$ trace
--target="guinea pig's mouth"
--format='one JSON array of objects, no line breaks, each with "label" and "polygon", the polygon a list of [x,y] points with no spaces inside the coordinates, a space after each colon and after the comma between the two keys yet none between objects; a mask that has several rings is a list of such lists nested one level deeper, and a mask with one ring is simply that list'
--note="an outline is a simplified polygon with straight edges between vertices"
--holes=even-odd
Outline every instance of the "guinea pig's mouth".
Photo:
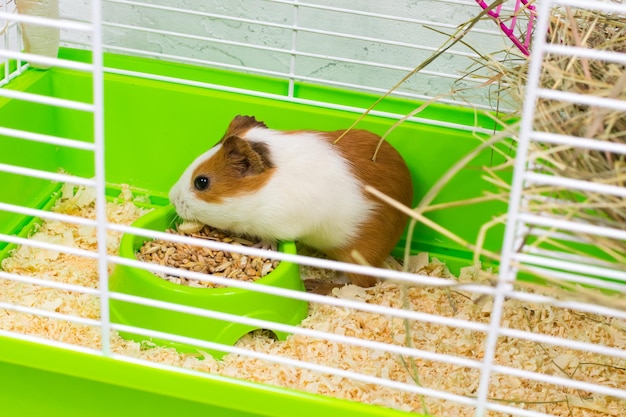
[{"label": "guinea pig's mouth", "polygon": [[190,210],[186,202],[184,200],[178,204],[174,204],[175,210],[177,215],[182,221],[192,223],[202,223],[197,217],[198,216],[190,215]]},{"label": "guinea pig's mouth", "polygon": [[180,200],[178,201],[172,201],[172,203],[175,209],[177,215],[182,219],[188,221],[192,221],[193,219],[188,218],[186,214],[187,214],[188,210],[187,205],[184,200]]}]

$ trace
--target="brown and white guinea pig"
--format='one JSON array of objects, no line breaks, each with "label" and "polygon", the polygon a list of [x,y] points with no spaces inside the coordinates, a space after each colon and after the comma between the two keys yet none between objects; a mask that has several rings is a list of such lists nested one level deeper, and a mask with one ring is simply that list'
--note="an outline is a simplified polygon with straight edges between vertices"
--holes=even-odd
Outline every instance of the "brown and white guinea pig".
[{"label": "brown and white guinea pig", "polygon": [[[375,162],[371,160],[381,137],[364,130],[350,130],[338,143],[332,144],[343,131],[326,132],[318,131],[280,131],[271,129],[253,117],[237,116],[232,121],[220,142],[196,159],[185,171],[170,191],[169,196],[179,216],[186,220],[198,222],[234,232],[258,237],[266,241],[285,240],[296,240],[322,252],[339,261],[354,262],[351,252],[357,250],[370,265],[381,266],[400,238],[407,221],[407,216],[365,193],[363,188],[367,183],[409,207],[412,201],[413,189],[410,173],[403,159],[391,145],[383,141]],[[376,283],[375,277],[347,273],[350,283],[369,288]],[[317,288],[312,291],[325,293],[337,285],[330,284],[329,288]]]}]

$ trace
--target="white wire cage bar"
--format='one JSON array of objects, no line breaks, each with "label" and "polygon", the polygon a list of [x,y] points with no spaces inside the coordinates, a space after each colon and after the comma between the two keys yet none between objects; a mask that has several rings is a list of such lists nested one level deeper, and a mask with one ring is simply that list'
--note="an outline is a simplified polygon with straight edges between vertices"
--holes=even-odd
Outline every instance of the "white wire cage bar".
[{"label": "white wire cage bar", "polygon": [[[539,184],[561,187],[565,190],[575,190],[586,191],[623,198],[624,186],[603,184],[595,177],[585,181],[541,173],[543,165],[536,162],[542,158],[541,151],[529,146],[534,142],[544,144],[610,152],[617,156],[624,153],[623,144],[584,137],[575,137],[537,129],[536,108],[540,99],[547,99],[623,112],[625,103],[623,99],[601,97],[551,89],[541,88],[544,59],[548,54],[556,54],[575,59],[592,59],[623,64],[626,54],[591,49],[574,45],[562,45],[549,43],[548,29],[553,10],[563,8],[569,13],[574,13],[569,7],[598,12],[615,13],[615,18],[626,15],[626,9],[621,2],[582,2],[565,0],[561,1],[543,1],[538,4],[538,19],[529,68],[519,139],[515,163],[515,172],[509,205],[507,225],[500,269],[500,294],[495,296],[494,304],[503,302],[520,270],[529,268],[556,282],[570,282],[583,284],[610,278],[617,280],[612,288],[618,294],[624,294],[623,284],[624,280],[623,266],[618,262],[606,262],[590,257],[552,250],[541,250],[532,245],[524,243],[531,230],[535,235],[567,240],[576,240],[593,245],[587,236],[601,236],[618,240],[624,240],[623,224],[615,223],[614,227],[592,224],[582,220],[570,218],[566,213],[556,214],[548,208],[544,211],[531,211],[533,201],[543,203],[553,201],[553,206],[566,207],[558,199],[525,192],[530,186]],[[489,353],[493,356],[498,337],[491,332]],[[488,376],[482,374],[482,395],[486,396]],[[500,317],[496,314],[492,316],[493,329],[499,326]],[[600,311],[600,306],[589,305],[584,308],[591,312]],[[622,315],[620,311],[609,313],[609,317]],[[508,331],[501,328],[502,335]]]},{"label": "white wire cage bar", "polygon": [[[237,70],[287,79],[291,83],[286,96],[293,97],[293,82],[304,82],[363,90],[377,94],[381,94],[424,59],[436,51],[447,36],[436,31],[454,32],[468,17],[474,16],[475,6],[467,2],[450,2],[448,6],[455,19],[430,20],[420,19],[415,11],[399,14],[388,13],[395,8],[375,6],[378,10],[358,9],[353,5],[341,7],[333,4],[317,4],[295,1],[259,1],[231,7],[215,12],[173,6],[169,3],[120,1],[105,2],[105,49],[135,55],[157,57],[200,65]],[[436,69],[436,61],[433,67],[425,68],[418,77],[424,78],[399,88],[394,94],[408,98],[427,100],[445,93],[440,101],[461,104],[469,103],[487,109],[495,107],[485,99],[483,103],[475,96],[476,86],[485,81],[480,77],[461,78],[459,73]],[[480,55],[460,44],[444,53],[460,67],[470,66]],[[497,42],[500,37],[490,22],[481,22],[471,35],[481,37],[476,44]],[[462,91],[457,97],[446,97],[447,92],[435,85],[443,79],[458,80],[459,90],[468,89],[468,97],[464,99]],[[380,36],[388,29],[388,25],[402,25],[407,28],[395,39]],[[356,26],[342,24],[344,16],[355,16],[365,20]],[[237,60],[238,55],[254,57],[264,55],[264,59]],[[141,19],[141,15],[149,12],[154,16],[150,22]],[[204,36],[202,26],[215,35],[211,37]],[[404,57],[399,60],[389,61],[389,56]],[[286,22],[279,21],[275,16],[286,16]],[[351,73],[351,77],[343,77],[344,69]],[[421,39],[427,39],[432,44],[422,45]],[[343,39],[340,48],[333,39]],[[109,23],[108,13],[115,17]],[[410,86],[417,81],[420,85]]]},{"label": "white wire cage bar", "polygon": [[[575,190],[591,192],[623,198],[625,194],[623,185],[619,184],[603,183],[603,179],[593,178],[586,180],[574,179],[542,172],[547,166],[537,162],[544,158],[540,151],[528,152],[528,145],[534,142],[551,145],[564,146],[571,146],[575,149],[600,151],[610,153],[618,157],[624,154],[623,144],[578,136],[569,136],[534,128],[535,106],[540,99],[547,99],[572,103],[579,106],[589,106],[599,112],[612,110],[618,112],[623,112],[625,103],[623,99],[545,89],[539,88],[542,68],[541,63],[546,54],[553,53],[566,56],[574,56],[580,59],[592,59],[623,64],[626,54],[596,50],[570,45],[558,45],[550,43],[539,34],[533,49],[533,59],[529,72],[529,83],[520,133],[520,145],[516,162],[516,172],[510,208],[505,249],[507,256],[514,257],[519,261],[523,259],[539,259],[515,253],[514,248],[519,248],[520,238],[519,231],[536,226],[564,231],[567,236],[591,235],[608,237],[612,239],[623,240],[625,236],[620,223],[615,223],[613,227],[592,224],[581,219],[568,219],[567,214],[543,213],[532,209],[531,201],[550,202],[524,192],[525,188],[534,185],[546,185],[560,187],[565,190]],[[559,7],[579,7],[585,10],[595,10],[623,15],[625,11],[623,5],[613,2],[599,2],[583,5],[579,2],[565,2],[542,2],[546,15],[539,20],[543,26],[537,28],[538,33],[545,33],[551,9]],[[619,264],[613,264],[614,273],[609,272],[599,273],[600,277],[613,275],[622,281],[623,277]],[[572,271],[582,270],[582,266],[573,259],[568,269]],[[555,269],[557,262],[562,268],[563,262],[553,255]],[[514,275],[515,266],[507,268],[513,275],[505,275],[509,278]],[[546,266],[552,262],[546,259],[542,261]],[[559,205],[559,200],[554,198],[554,205]]]},{"label": "white wire cage bar", "polygon": [[[548,52],[625,62],[624,56],[545,44],[548,12],[555,4],[626,14],[624,5],[567,1],[558,3],[547,0],[541,2],[516,163],[516,170],[498,283],[458,283],[453,280],[347,264],[322,259],[280,253],[268,254],[278,260],[321,268],[363,273],[416,286],[447,287],[475,298],[493,300],[488,320],[479,321],[373,304],[357,299],[327,297],[183,271],[177,273],[190,280],[206,280],[252,291],[300,299],[308,302],[413,322],[421,322],[482,335],[485,349],[482,358],[418,348],[396,342],[384,342],[207,310],[109,291],[109,273],[111,265],[124,265],[164,273],[174,273],[171,268],[131,260],[106,252],[110,233],[136,233],[154,238],[167,237],[165,233],[137,229],[107,221],[107,172],[105,77],[112,74],[236,92],[294,103],[306,103],[358,113],[362,108],[301,98],[297,93],[297,84],[303,82],[380,94],[438,48],[448,34],[454,33],[460,23],[480,12],[474,2],[449,0],[426,2],[455,11],[452,23],[445,14],[422,17],[414,10],[404,14],[399,2],[361,6],[339,1],[310,2],[271,0],[248,2],[248,8],[265,13],[253,18],[244,12],[245,2],[214,11],[155,1],[95,0],[87,4],[62,3],[62,20],[32,18],[13,14],[7,1],[0,10],[0,21],[8,21],[0,53],[6,68],[0,84],[8,84],[27,70],[31,54],[23,53],[17,37],[19,22],[46,24],[63,30],[64,46],[88,49],[91,53],[89,63],[42,57],[31,61],[88,74],[92,93],[90,103],[0,87],[1,98],[89,113],[93,124],[91,141],[0,126],[0,134],[24,141],[87,151],[93,159],[93,178],[1,163],[0,172],[95,188],[93,220],[0,201],[0,211],[96,229],[97,249],[87,250],[0,233],[0,241],[95,260],[98,279],[95,287],[52,281],[44,276],[29,276],[0,271],[0,280],[46,290],[95,296],[101,316],[94,318],[61,313],[49,308],[0,301],[0,310],[99,329],[99,348],[74,345],[0,328],[0,335],[155,368],[207,378],[215,375],[121,354],[110,345],[117,332],[131,333],[224,351],[290,368],[330,375],[470,406],[477,417],[490,412],[533,417],[554,415],[489,397],[495,378],[503,376],[625,399],[625,388],[500,364],[496,360],[499,339],[510,338],[552,347],[595,353],[615,361],[626,360],[626,351],[592,342],[558,337],[503,323],[505,306],[512,301],[596,314],[606,320],[626,320],[625,312],[613,306],[601,306],[588,302],[568,301],[516,290],[513,285],[521,265],[540,274],[624,293],[624,271],[613,264],[578,258],[523,245],[525,231],[540,236],[544,230],[532,226],[557,227],[563,240],[586,242],[581,233],[624,239],[624,231],[547,217],[526,210],[524,187],[531,183],[553,183],[565,188],[594,189],[624,197],[624,188],[551,176],[530,171],[527,144],[533,141],[577,146],[624,154],[624,145],[533,130],[533,104],[538,97],[573,101],[624,110],[624,101],[581,96],[539,89],[540,60]],[[112,322],[109,314],[111,301],[124,301],[260,327],[419,360],[435,362],[477,372],[472,375],[478,383],[471,394],[424,386],[414,380],[400,381],[363,369],[344,369],[304,358],[296,359]],[[483,109],[496,108],[489,91],[477,92],[485,77],[461,78],[461,69],[471,66],[481,55],[459,43],[441,56],[448,65],[429,67],[397,92],[397,97],[426,101],[443,95],[439,102]],[[283,96],[270,93],[106,66],[105,52],[168,61],[280,78],[290,83]],[[490,20],[483,21],[469,34],[466,42],[500,47],[506,42]],[[172,236],[171,240],[253,255],[265,251]],[[383,37],[389,24],[413,29],[403,38]],[[374,33],[366,33],[357,26],[338,25],[347,16],[357,16]],[[461,127],[454,123],[417,119],[430,125]],[[393,54],[395,62],[384,61],[390,50],[408,52]],[[338,47],[327,39],[339,39],[346,42]],[[461,93],[448,96],[451,84]],[[489,130],[465,126],[469,130],[485,133]],[[403,116],[377,112],[392,119]],[[379,47],[378,55],[365,53]]]}]

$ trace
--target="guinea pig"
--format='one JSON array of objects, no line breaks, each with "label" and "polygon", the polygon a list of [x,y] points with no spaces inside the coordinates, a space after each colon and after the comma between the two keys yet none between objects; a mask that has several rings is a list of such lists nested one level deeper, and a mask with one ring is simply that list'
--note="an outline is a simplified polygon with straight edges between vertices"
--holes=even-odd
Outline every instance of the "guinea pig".
[{"label": "guinea pig", "polygon": [[[232,121],[219,143],[195,159],[170,190],[169,197],[181,219],[202,223],[233,232],[257,237],[265,241],[294,240],[320,251],[333,259],[345,262],[356,262],[351,253],[356,250],[371,266],[381,266],[401,237],[407,221],[406,215],[366,194],[362,187],[368,184],[409,207],[412,203],[413,187],[410,173],[404,160],[390,144],[383,142],[374,162],[372,157],[380,140],[379,136],[364,130],[349,130],[338,143],[333,143],[345,131],[281,131],[271,129],[253,117],[237,116]],[[363,288],[372,286],[378,281],[375,277],[347,273],[348,281]],[[319,283],[306,288],[318,293],[326,293],[339,284]]]}]

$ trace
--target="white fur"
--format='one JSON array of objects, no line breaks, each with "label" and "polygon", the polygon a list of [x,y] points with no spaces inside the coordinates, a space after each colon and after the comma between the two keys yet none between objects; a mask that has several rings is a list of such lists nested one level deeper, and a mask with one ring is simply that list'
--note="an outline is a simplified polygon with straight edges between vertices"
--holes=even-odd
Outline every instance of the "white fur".
[{"label": "white fur", "polygon": [[218,145],[197,158],[187,169],[170,191],[170,199],[181,217],[240,233],[246,233],[268,240],[298,240],[317,249],[325,250],[345,246],[356,234],[361,223],[365,222],[376,205],[363,195],[361,182],[351,173],[348,162],[320,135],[312,132],[289,134],[269,129],[256,127],[249,130],[244,137],[248,140],[266,143],[269,147],[270,157],[276,168],[272,177],[262,188],[253,194],[229,198],[219,204],[210,204],[197,198],[192,191],[191,175],[198,165],[212,156],[219,149]]}]

